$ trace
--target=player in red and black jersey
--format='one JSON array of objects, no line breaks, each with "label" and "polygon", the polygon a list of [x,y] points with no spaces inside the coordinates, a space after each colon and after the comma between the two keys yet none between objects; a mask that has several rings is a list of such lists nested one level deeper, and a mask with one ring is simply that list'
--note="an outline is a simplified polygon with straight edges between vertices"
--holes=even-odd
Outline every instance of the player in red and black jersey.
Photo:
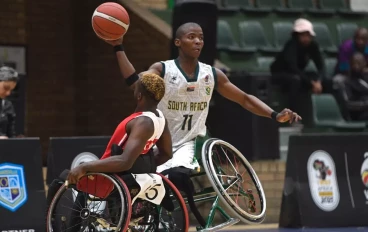
[{"label": "player in red and black jersey", "polygon": [[[155,173],[157,165],[164,163],[172,157],[172,147],[171,136],[165,119],[161,111],[157,110],[157,105],[164,95],[165,91],[165,86],[162,78],[154,74],[146,74],[139,78],[139,83],[134,90],[134,96],[137,101],[137,106],[135,112],[120,123],[112,136],[104,154],[100,160],[84,163],[71,170],[70,171],[67,179],[69,184],[75,184],[79,178],[89,172],[114,173]],[[151,148],[155,143],[160,152],[155,156]]]}]

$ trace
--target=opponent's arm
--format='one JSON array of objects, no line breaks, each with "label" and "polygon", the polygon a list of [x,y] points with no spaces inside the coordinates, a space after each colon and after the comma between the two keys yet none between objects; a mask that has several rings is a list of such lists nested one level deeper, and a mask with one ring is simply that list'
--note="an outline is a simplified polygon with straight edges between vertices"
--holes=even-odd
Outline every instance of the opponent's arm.
[{"label": "opponent's arm", "polygon": [[[217,79],[218,83],[217,90],[221,95],[230,100],[237,103],[247,110],[257,115],[265,117],[272,118],[273,110],[267,105],[256,97],[252,95],[246,93],[241,90],[229,81],[228,77],[220,70],[216,68]],[[291,121],[302,119],[297,114],[285,108],[281,113],[275,113],[274,117],[280,122]]]},{"label": "opponent's arm", "polygon": [[95,161],[82,164],[85,172],[95,172],[112,173],[116,173],[128,170],[131,168],[138,157],[142,152],[147,142],[154,133],[154,127],[153,123],[151,119],[147,117],[140,117],[131,121],[127,124],[127,128],[128,135],[128,139],[126,145],[122,154],[120,155],[112,156],[102,160]]},{"label": "opponent's arm", "polygon": [[170,132],[168,126],[167,121],[166,119],[165,127],[163,132],[160,138],[156,143],[157,149],[158,147],[159,152],[156,156],[155,154],[155,162],[157,166],[158,166],[164,163],[170,159],[172,158],[172,141]]}]

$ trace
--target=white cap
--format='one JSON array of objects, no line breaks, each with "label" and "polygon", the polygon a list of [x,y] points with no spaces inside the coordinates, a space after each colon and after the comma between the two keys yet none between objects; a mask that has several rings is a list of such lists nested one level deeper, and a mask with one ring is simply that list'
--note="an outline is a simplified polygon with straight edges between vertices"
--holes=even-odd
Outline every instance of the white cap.
[{"label": "white cap", "polygon": [[300,33],[304,32],[308,32],[313,36],[315,36],[316,35],[313,29],[313,24],[308,20],[301,18],[299,19],[297,19],[294,23],[293,31],[296,32]]}]

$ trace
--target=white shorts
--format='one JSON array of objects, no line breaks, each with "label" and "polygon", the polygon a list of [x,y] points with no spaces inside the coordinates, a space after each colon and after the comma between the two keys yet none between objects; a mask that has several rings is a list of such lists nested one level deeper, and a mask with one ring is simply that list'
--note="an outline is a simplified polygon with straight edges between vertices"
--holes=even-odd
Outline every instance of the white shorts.
[{"label": "white shorts", "polygon": [[187,142],[177,147],[173,148],[173,157],[165,163],[159,166],[158,166],[156,171],[160,173],[161,172],[168,169],[181,166],[188,168],[193,170],[200,166],[199,165],[198,161],[194,158],[195,154],[195,141],[193,140],[188,142]]}]

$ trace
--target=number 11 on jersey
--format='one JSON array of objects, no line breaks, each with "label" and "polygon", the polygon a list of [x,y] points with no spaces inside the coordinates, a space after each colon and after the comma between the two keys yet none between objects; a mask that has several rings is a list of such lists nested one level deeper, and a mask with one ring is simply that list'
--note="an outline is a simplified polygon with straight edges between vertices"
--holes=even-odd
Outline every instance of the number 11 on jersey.
[{"label": "number 11 on jersey", "polygon": [[192,124],[192,116],[194,115],[183,115],[184,119],[183,124],[181,129],[184,130],[186,129],[186,125],[187,126],[187,130],[191,130]]}]

